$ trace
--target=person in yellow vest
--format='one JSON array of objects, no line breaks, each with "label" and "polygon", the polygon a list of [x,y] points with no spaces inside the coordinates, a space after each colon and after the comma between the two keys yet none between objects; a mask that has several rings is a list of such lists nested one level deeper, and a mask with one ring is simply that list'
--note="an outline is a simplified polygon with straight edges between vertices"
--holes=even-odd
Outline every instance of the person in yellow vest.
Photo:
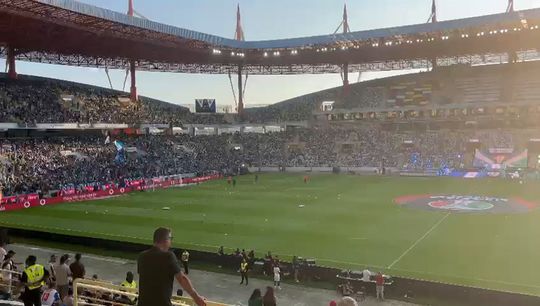
[{"label": "person in yellow vest", "polygon": [[189,252],[186,250],[184,250],[181,255],[181,262],[183,266],[184,270],[184,272],[186,275],[189,274],[188,261],[189,263]]},{"label": "person in yellow vest", "polygon": [[[133,289],[137,289],[137,283],[134,279],[134,274],[130,271],[126,273],[126,278],[121,284],[122,287]],[[126,301],[128,305],[129,304],[134,304],[136,300],[136,297],[122,295],[121,298],[122,301]],[[132,292],[131,290],[128,292]]]},{"label": "person in yellow vest", "polygon": [[37,264],[37,260],[36,256],[30,255],[26,260],[26,267],[22,274],[21,281],[25,286],[25,291],[21,294],[21,298],[25,306],[41,306],[41,289],[45,284],[45,280],[49,279],[49,271],[46,270],[43,265]]},{"label": "person in yellow vest", "polygon": [[242,279],[240,284],[243,284],[244,280],[247,282],[245,284],[247,287],[248,283],[248,264],[245,258],[243,258],[243,259],[240,266],[240,271]]}]

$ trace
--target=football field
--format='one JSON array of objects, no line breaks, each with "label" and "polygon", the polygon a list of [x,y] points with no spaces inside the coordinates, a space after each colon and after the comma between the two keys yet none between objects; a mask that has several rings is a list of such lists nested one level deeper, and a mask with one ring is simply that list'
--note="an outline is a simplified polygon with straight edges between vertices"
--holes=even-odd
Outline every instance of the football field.
[{"label": "football field", "polygon": [[0,225],[67,234],[136,242],[150,243],[153,230],[159,226],[172,227],[175,246],[216,252],[221,244],[230,252],[237,248],[254,249],[259,256],[269,250],[287,259],[294,255],[316,259],[318,264],[340,268],[380,270],[395,275],[509,291],[540,295],[540,280],[537,276],[540,269],[540,214],[533,204],[540,201],[540,183],[493,180],[473,180],[442,178],[365,177],[347,175],[313,174],[309,183],[303,183],[303,174],[260,174],[258,183],[254,183],[254,175],[241,176],[235,187],[229,186],[225,180],[218,180],[191,187],[136,193],[104,200],[73,203],[0,213]]}]

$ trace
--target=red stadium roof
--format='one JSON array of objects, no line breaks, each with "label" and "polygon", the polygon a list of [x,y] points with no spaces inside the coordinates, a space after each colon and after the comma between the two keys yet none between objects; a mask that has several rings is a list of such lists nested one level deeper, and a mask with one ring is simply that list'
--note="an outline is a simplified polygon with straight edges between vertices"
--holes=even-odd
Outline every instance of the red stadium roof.
[{"label": "red stadium roof", "polygon": [[114,12],[69,0],[0,0],[0,56],[6,57],[8,45],[17,49],[17,60],[90,67],[127,68],[131,59],[137,60],[137,70],[206,73],[235,73],[240,65],[244,71],[253,74],[287,74],[340,72],[343,64],[348,63],[350,71],[382,70],[396,70],[429,67],[435,58],[439,66],[460,63],[484,63],[509,61],[506,54],[516,52],[518,60],[531,60],[539,58],[537,42],[540,37],[540,9],[523,11],[456,20],[342,34],[278,40],[242,42],[171,26]]}]

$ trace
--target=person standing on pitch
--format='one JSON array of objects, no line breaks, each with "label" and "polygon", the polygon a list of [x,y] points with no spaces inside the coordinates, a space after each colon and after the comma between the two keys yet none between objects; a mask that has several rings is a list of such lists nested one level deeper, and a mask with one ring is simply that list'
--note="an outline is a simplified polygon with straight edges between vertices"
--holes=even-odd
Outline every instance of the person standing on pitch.
[{"label": "person standing on pitch", "polygon": [[31,255],[25,260],[26,268],[22,273],[21,281],[25,286],[25,290],[21,295],[21,299],[25,306],[41,306],[41,287],[45,284],[45,280],[49,278],[49,272],[45,269],[43,265],[36,264],[37,259],[36,256]]},{"label": "person standing on pitch", "polygon": [[240,267],[241,279],[241,283],[239,284],[243,284],[245,279],[246,283],[245,284],[247,287],[248,283],[248,264],[245,258],[243,258]]},{"label": "person standing on pitch", "polygon": [[189,252],[186,250],[184,250],[181,255],[181,262],[184,269],[184,272],[186,275],[189,274],[188,262],[189,260]]},{"label": "person standing on pitch", "polygon": [[281,289],[280,284],[280,277],[281,269],[280,271],[279,263],[276,263],[273,268],[274,278],[274,288]]},{"label": "person standing on pitch", "polygon": [[375,279],[376,283],[376,291],[377,299],[384,300],[384,287],[385,281],[383,276],[381,272],[380,272],[376,275]]},{"label": "person standing on pitch", "polygon": [[173,287],[173,281],[175,278],[180,285],[193,299],[197,306],[207,306],[205,299],[196,292],[187,276],[183,273],[175,255],[169,251],[173,239],[171,230],[166,228],[159,228],[154,231],[153,240],[154,244],[151,248],[141,253],[138,258],[137,265],[139,276],[139,289],[138,306],[172,306],[171,299]]}]

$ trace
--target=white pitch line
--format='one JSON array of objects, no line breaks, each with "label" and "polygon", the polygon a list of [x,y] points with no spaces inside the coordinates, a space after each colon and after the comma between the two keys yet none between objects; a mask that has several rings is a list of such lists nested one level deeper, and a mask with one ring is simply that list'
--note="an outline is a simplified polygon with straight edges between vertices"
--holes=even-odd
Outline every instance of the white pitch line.
[{"label": "white pitch line", "polygon": [[417,240],[406,250],[393,262],[386,268],[390,269],[397,263],[405,256],[424,239],[435,229],[452,213],[448,212],[422,236]]}]

